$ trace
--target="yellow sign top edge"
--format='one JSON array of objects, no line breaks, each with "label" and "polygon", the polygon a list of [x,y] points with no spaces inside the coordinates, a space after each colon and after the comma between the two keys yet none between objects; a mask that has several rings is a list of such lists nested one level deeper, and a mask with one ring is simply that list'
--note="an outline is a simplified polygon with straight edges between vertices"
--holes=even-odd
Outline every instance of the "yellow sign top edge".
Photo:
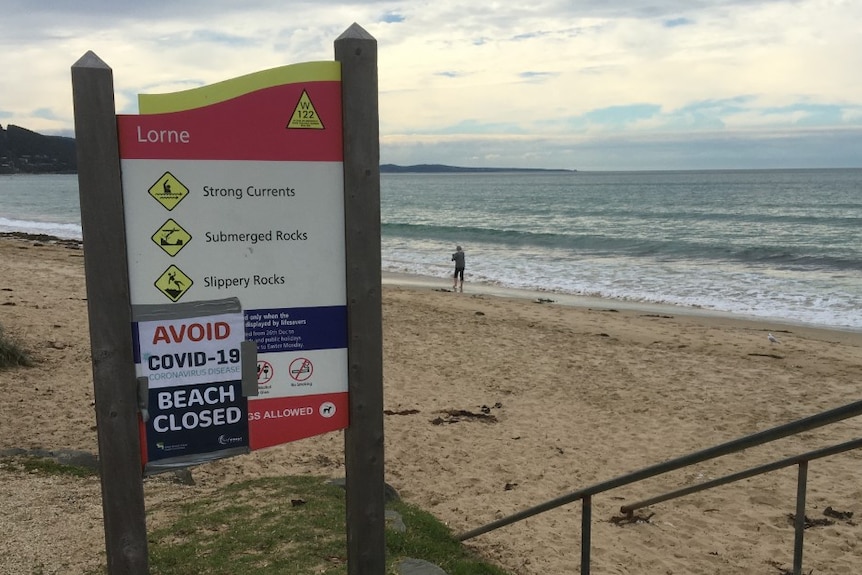
[{"label": "yellow sign top edge", "polygon": [[340,62],[334,61],[321,61],[288,65],[256,72],[209,85],[173,93],[157,94],[138,94],[139,114],[158,114],[185,111],[229,100],[247,93],[283,84],[314,81],[341,81]]}]

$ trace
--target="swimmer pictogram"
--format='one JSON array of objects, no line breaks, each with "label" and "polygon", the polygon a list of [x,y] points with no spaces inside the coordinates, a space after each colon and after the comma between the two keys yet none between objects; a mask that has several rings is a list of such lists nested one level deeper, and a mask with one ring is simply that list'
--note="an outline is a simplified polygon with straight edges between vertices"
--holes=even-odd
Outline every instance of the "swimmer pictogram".
[{"label": "swimmer pictogram", "polygon": [[148,190],[150,195],[169,211],[173,210],[189,193],[188,188],[169,172],[165,172]]}]

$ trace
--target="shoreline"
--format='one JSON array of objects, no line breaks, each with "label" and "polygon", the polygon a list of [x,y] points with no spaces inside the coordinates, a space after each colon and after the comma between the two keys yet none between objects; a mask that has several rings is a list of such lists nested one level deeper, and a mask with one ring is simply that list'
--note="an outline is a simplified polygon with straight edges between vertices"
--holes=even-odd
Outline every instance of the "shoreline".
[{"label": "shoreline", "polygon": [[0,239],[7,239],[32,242],[42,242],[46,244],[57,245],[74,249],[83,249],[83,240],[71,238],[63,238],[48,234],[37,234],[25,232],[0,232]]},{"label": "shoreline", "polygon": [[[603,311],[616,311],[623,310],[631,312],[681,316],[691,318],[698,318],[727,325],[735,323],[757,326],[764,330],[785,331],[792,329],[826,333],[849,334],[862,338],[862,329],[837,326],[828,326],[799,322],[784,318],[768,318],[679,305],[628,301],[607,298],[497,286],[486,284],[465,282],[466,290],[462,295],[476,295],[497,297],[521,300],[531,300],[537,303],[550,304]],[[391,286],[452,292],[449,277],[444,278],[383,271],[382,276],[383,286]]]},{"label": "shoreline", "polygon": [[[744,315],[698,307],[646,302],[638,302],[599,297],[499,286],[467,281],[467,295],[480,295],[533,301],[578,308],[626,310],[634,312],[662,314],[673,314],[681,316],[698,317],[714,321],[739,322],[751,325],[770,326],[773,331],[785,331],[789,328],[826,332],[853,334],[862,337],[862,329],[840,326],[829,326],[796,321],[786,318],[774,318]],[[440,291],[452,291],[449,287],[450,277],[437,277],[397,272],[381,271],[382,286],[393,286]],[[83,250],[83,240],[59,237],[47,234],[37,234],[22,232],[0,232],[0,240],[43,243],[73,249]]]}]

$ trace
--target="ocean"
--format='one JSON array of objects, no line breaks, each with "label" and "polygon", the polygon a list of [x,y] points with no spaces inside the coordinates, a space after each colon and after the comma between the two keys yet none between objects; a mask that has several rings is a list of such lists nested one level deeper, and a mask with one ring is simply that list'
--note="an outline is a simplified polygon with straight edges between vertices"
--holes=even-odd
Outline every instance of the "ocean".
[{"label": "ocean", "polygon": [[[775,321],[862,331],[862,169],[645,172],[538,172],[381,175],[382,271],[443,278],[452,274],[451,253],[461,244],[467,256],[466,286],[481,284],[557,294],[592,296],[639,304],[666,304]],[[21,232],[81,239],[77,184],[75,175],[0,175],[0,232]]]}]

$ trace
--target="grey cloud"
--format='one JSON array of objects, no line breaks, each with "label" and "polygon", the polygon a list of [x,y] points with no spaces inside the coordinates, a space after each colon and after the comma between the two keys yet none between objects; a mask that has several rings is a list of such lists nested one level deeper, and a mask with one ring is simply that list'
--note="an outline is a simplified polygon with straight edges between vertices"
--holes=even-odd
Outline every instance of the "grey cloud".
[{"label": "grey cloud", "polygon": [[543,81],[552,78],[557,77],[559,74],[555,72],[533,71],[524,71],[517,74],[522,79],[533,82]]}]

